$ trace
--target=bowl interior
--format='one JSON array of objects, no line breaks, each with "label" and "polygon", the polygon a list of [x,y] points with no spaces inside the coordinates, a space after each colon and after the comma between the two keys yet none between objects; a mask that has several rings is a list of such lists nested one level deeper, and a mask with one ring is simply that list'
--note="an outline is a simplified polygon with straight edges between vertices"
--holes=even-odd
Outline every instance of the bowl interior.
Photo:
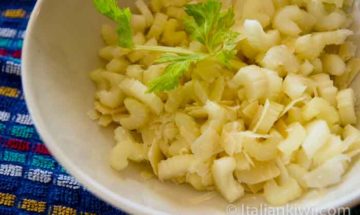
[{"label": "bowl interior", "polygon": [[[92,107],[94,88],[88,77],[89,72],[101,64],[97,56],[98,50],[103,45],[99,35],[101,23],[108,22],[93,9],[92,1],[71,0],[51,1],[40,0],[33,14],[29,27],[24,49],[23,68],[23,82],[27,103],[38,130],[52,153],[68,171],[95,194],[112,204],[129,212],[140,213],[200,214],[224,214],[228,204],[220,197],[211,193],[203,193],[197,192],[184,185],[176,185],[169,183],[161,183],[154,179],[146,180],[140,177],[141,167],[133,165],[125,171],[120,173],[116,172],[109,167],[108,156],[110,150],[114,143],[111,129],[102,129],[95,123],[90,120],[86,114]],[[360,196],[360,162],[356,162],[342,183],[325,191],[313,191],[293,204],[305,207],[319,207],[323,208],[354,204]],[[260,196],[248,196],[235,204],[257,205],[264,202]],[[353,84],[359,98],[360,95],[360,78]],[[203,198],[207,200],[199,203]]]}]

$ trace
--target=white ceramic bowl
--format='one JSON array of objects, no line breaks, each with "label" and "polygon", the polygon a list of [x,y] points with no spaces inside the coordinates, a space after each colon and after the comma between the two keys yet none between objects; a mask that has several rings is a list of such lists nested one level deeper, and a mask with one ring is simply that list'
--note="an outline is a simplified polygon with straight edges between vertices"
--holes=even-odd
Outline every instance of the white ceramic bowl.
[{"label": "white ceramic bowl", "polygon": [[[193,190],[189,187],[159,182],[155,180],[146,181],[139,175],[141,167],[133,165],[125,171],[120,173],[116,172],[109,167],[108,157],[110,149],[114,143],[111,130],[102,129],[88,118],[86,114],[92,107],[94,88],[88,77],[89,72],[100,65],[97,54],[102,42],[99,35],[100,27],[107,20],[95,11],[90,0],[38,0],[36,7],[31,17],[25,41],[23,63],[23,84],[27,103],[36,126],[48,148],[60,163],[85,186],[99,197],[117,207],[131,213],[144,214],[224,214],[229,206],[222,198],[218,196],[202,203],[195,203],[197,199],[201,198],[204,194]],[[342,183],[325,191],[311,193],[294,203],[302,207],[330,208],[355,205],[360,197],[360,162],[357,162],[345,177]],[[249,196],[233,205],[238,208],[237,214],[241,214],[240,205],[257,205],[263,202],[261,197]],[[355,91],[360,95],[360,83]],[[229,210],[234,210],[232,205]]]}]

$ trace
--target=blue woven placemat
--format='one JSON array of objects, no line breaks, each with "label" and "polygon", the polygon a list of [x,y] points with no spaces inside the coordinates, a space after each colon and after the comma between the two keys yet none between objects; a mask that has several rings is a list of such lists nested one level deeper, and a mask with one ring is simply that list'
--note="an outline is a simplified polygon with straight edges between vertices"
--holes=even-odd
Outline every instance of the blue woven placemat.
[{"label": "blue woven placemat", "polygon": [[21,86],[21,69],[20,65],[21,51],[25,29],[36,0],[0,0],[0,7],[0,215],[27,214],[51,214],[58,215],[85,214],[123,214],[92,195],[85,189],[56,162],[43,144],[33,125],[27,110]]}]

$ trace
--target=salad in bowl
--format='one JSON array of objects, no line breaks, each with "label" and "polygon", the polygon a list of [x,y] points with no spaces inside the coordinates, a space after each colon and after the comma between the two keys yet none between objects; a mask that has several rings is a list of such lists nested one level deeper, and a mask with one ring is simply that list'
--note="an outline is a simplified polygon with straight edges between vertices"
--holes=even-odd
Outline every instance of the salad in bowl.
[{"label": "salad in bowl", "polygon": [[293,0],[289,1],[273,0],[254,1],[246,0],[172,0],[135,1],[135,8],[120,7],[116,0],[93,0],[94,5],[99,12],[112,20],[113,24],[104,24],[100,32],[105,46],[98,51],[103,65],[89,74],[96,87],[93,109],[87,114],[100,125],[113,129],[115,145],[111,150],[109,166],[118,171],[123,171],[132,162],[141,163],[147,170],[141,174],[149,178],[155,177],[162,181],[170,181],[177,184],[188,184],[198,191],[210,192],[216,191],[228,202],[240,201],[246,193],[263,195],[267,202],[273,205],[283,205],[299,198],[309,191],[326,188],[341,183],[344,175],[360,152],[360,132],[356,127],[358,121],[355,107],[356,101],[354,91],[350,86],[360,69],[360,58],[356,57],[357,47],[354,41],[353,18],[348,12],[354,3],[350,0]]}]

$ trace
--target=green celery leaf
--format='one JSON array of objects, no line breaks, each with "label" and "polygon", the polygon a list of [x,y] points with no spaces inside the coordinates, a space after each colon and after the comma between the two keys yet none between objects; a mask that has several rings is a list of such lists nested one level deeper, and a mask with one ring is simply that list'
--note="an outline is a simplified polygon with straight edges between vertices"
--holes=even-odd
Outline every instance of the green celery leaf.
[{"label": "green celery leaf", "polygon": [[190,19],[186,19],[184,22],[186,30],[191,34],[192,38],[200,42],[205,45],[208,45],[208,41],[214,28],[218,26],[217,22],[219,18],[221,10],[221,3],[217,0],[208,0],[207,2],[203,3],[194,4],[190,4],[185,6],[185,11],[190,17]]},{"label": "green celery leaf", "polygon": [[219,61],[224,65],[227,66],[229,65],[229,61],[235,57],[237,50],[236,52],[236,47],[238,43],[239,39],[238,40],[239,34],[235,32],[231,32],[227,34],[225,38],[223,38],[224,40],[222,49],[216,53],[216,56]]},{"label": "green celery leaf", "polygon": [[148,86],[148,92],[155,92],[168,91],[173,89],[179,85],[179,81],[180,79],[186,71],[190,68],[191,62],[189,61],[181,61],[168,65],[165,70],[164,74],[150,82]]},{"label": "green celery leaf", "polygon": [[131,20],[132,15],[130,9],[128,8],[123,9],[119,8],[119,7],[116,0],[93,0],[95,6],[98,11],[102,14],[106,16],[114,21],[118,24],[117,32],[119,36],[119,42],[118,42],[121,47],[127,48],[131,48],[134,46],[133,41],[132,35]]},{"label": "green celery leaf", "polygon": [[116,1],[117,0],[93,0],[95,6],[98,11],[102,14],[115,21],[118,13],[119,13],[119,9],[117,4]]},{"label": "green celery leaf", "polygon": [[123,12],[119,14],[118,20],[119,26],[118,24],[117,32],[119,37],[119,41],[118,42],[121,47],[127,48],[131,48],[134,46],[133,39],[133,34],[131,24],[131,19],[132,15],[130,10],[131,9],[127,8],[121,11]]},{"label": "green celery leaf", "polygon": [[204,59],[206,56],[201,54],[187,55],[164,54],[156,63],[170,63],[165,69],[164,73],[160,76],[149,83],[148,88],[148,92],[153,92],[168,91],[173,89],[177,87],[181,78],[185,72],[189,70],[192,64]]},{"label": "green celery leaf", "polygon": [[234,14],[232,9],[222,12],[221,9],[222,3],[218,0],[209,0],[204,3],[194,4],[190,4],[185,7],[185,11],[190,17],[184,21],[186,31],[191,34],[192,38],[196,40],[205,45],[210,53],[216,52],[224,47],[224,41],[231,40],[227,38],[232,37],[234,32],[231,29],[234,23]]}]

